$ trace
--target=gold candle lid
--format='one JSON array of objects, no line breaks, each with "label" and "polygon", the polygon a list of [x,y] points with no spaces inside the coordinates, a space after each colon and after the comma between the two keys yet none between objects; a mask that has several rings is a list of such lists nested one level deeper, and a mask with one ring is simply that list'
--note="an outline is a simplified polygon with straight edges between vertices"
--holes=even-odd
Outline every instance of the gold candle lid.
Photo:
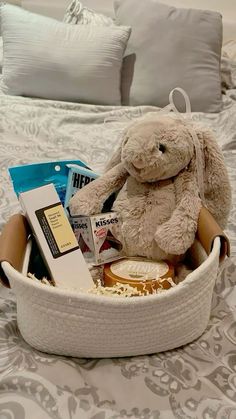
[{"label": "gold candle lid", "polygon": [[130,285],[145,293],[146,292],[152,293],[154,289],[162,288],[167,289],[171,287],[171,282],[164,278],[174,278],[174,266],[168,261],[161,261],[159,262],[142,258],[125,258],[105,265],[104,270],[104,286],[113,286],[118,283]]}]

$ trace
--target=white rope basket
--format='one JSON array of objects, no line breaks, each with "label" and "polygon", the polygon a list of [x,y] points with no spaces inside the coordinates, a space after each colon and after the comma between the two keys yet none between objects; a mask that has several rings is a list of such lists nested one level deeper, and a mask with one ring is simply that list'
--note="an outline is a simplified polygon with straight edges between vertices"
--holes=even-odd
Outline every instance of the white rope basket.
[{"label": "white rope basket", "polygon": [[206,328],[210,317],[212,294],[218,271],[220,251],[220,238],[216,236],[211,253],[208,257],[200,244],[197,240],[192,249],[192,258],[199,267],[192,272],[183,282],[163,293],[155,295],[128,298],[122,297],[116,298],[78,293],[43,285],[30,279],[26,275],[30,250],[29,245],[26,252],[23,273],[19,273],[7,262],[2,262],[1,266],[16,296],[17,304],[17,322],[21,333],[26,342],[35,348],[44,352],[77,357],[114,357],[131,356],[154,353],[169,350],[187,344],[200,336]]},{"label": "white rope basket", "polygon": [[[17,320],[20,331],[24,339],[35,348],[44,352],[77,357],[116,357],[149,354],[169,350],[187,344],[200,336],[206,328],[210,317],[212,295],[219,267],[219,259],[229,253],[229,242],[210,214],[206,215],[206,210],[202,209],[205,215],[198,220],[198,237],[209,255],[205,251],[199,241],[195,240],[194,244],[191,249],[191,258],[196,268],[183,282],[165,292],[153,295],[126,298],[124,297],[114,298],[107,296],[78,293],[44,285],[26,277],[30,251],[29,243],[26,251],[22,274],[12,267],[8,255],[13,247],[19,249],[18,235],[13,227],[8,239],[7,253],[1,255],[1,245],[0,254],[1,267],[12,288],[15,293],[17,302]],[[170,94],[170,104],[160,112],[166,113],[172,110],[179,118],[184,119],[192,136],[198,162],[197,171],[199,194],[204,202],[201,150],[197,136],[191,126],[191,108],[188,96],[181,88],[175,88]],[[186,118],[179,114],[174,103],[173,92],[179,92],[183,96],[186,106]],[[71,6],[79,16],[82,9],[80,2],[74,0]],[[21,229],[26,242],[26,234],[21,220]],[[22,252],[24,256],[25,245]]]}]

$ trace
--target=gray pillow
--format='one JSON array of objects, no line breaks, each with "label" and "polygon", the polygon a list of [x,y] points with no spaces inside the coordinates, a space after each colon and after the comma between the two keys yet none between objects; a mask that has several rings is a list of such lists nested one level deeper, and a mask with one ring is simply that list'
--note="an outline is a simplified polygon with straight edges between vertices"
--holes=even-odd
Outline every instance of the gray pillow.
[{"label": "gray pillow", "polygon": [[130,33],[130,28],[113,26],[109,27],[97,27],[90,25],[71,25],[57,21],[53,19],[35,14],[11,5],[2,5],[1,10],[1,18],[4,56],[3,77],[4,93],[12,95],[22,95],[50,99],[112,105],[117,105],[121,104],[120,83],[120,76],[123,56]]},{"label": "gray pillow", "polygon": [[[190,98],[193,111],[212,112],[220,112],[222,103],[221,92],[220,63],[222,40],[222,19],[220,14],[216,12],[188,9],[181,9],[159,3],[155,0],[115,0],[116,20],[118,24],[131,26],[132,30],[131,36],[129,41],[123,66],[122,87],[123,103],[131,105],[155,105],[161,107],[167,105],[169,92],[175,87],[181,87],[186,90]],[[183,103],[179,103],[179,107],[183,111]]]}]

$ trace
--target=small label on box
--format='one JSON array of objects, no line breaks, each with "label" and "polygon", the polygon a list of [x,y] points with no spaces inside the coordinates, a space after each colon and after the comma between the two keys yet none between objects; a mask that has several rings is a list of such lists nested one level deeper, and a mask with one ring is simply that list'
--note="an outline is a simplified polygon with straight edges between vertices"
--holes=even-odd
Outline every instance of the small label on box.
[{"label": "small label on box", "polygon": [[79,248],[77,241],[72,231],[68,226],[69,223],[61,203],[57,203],[49,206],[35,211],[36,215],[45,237],[53,257],[57,258],[61,256],[74,250]]}]

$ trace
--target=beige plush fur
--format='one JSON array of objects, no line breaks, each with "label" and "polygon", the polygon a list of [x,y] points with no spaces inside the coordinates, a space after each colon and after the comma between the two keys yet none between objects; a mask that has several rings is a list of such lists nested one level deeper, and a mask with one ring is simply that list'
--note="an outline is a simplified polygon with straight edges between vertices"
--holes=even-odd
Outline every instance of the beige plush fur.
[{"label": "beige plush fur", "polygon": [[[121,145],[108,164],[106,173],[76,193],[70,203],[71,214],[91,215],[101,212],[104,202],[114,192],[118,192],[112,210],[116,211],[120,217],[121,222],[113,234],[122,242],[125,253],[129,256],[143,256],[154,259],[168,259],[175,260],[177,256],[183,255],[192,244],[196,234],[199,212],[203,204],[200,198],[196,172],[196,160],[193,140],[188,126],[184,121],[163,115],[141,119],[132,124],[124,133]],[[206,130],[195,127],[201,147],[204,170],[204,205],[208,208],[223,229],[226,225],[230,209],[231,197],[230,186],[222,154],[212,133]]]}]

